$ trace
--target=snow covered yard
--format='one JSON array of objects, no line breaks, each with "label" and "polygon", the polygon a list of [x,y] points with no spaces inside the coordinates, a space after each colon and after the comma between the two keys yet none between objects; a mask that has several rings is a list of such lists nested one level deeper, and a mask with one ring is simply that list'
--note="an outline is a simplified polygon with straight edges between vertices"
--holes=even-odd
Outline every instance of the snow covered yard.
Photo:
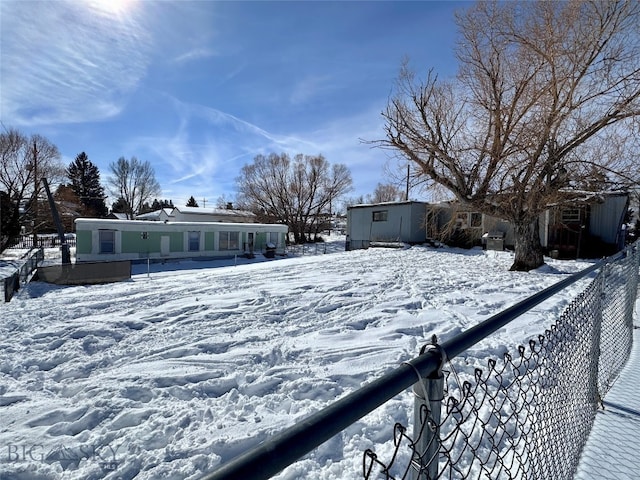
[{"label": "snow covered yard", "polygon": [[[414,356],[433,333],[443,341],[589,264],[548,260],[548,265],[530,273],[508,272],[513,257],[508,253],[414,247],[402,250],[374,249],[224,266],[214,262],[184,262],[178,265],[153,266],[149,277],[145,265],[136,266],[131,282],[85,287],[61,287],[35,282],[22,289],[10,303],[0,305],[0,471],[3,479],[197,478],[272,435]],[[277,478],[360,479],[364,449],[373,448],[381,457],[392,450],[393,423],[409,424],[413,406],[410,393],[400,395],[280,474]],[[486,365],[487,356],[498,357],[548,328],[585,281],[544,303],[475,348],[455,366],[461,372]]]}]

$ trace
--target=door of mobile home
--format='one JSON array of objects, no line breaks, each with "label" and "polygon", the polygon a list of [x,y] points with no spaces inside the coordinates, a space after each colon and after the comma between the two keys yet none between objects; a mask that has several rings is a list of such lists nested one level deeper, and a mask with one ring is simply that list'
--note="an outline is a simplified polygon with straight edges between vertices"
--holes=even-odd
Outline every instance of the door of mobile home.
[{"label": "door of mobile home", "polygon": [[160,248],[161,250],[161,256],[169,256],[170,254],[170,237],[168,236],[161,236]]}]

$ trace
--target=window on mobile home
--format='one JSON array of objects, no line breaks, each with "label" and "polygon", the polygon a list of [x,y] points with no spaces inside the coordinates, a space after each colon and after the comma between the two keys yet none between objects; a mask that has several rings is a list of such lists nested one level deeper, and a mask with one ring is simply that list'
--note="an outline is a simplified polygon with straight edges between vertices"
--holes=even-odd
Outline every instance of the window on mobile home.
[{"label": "window on mobile home", "polygon": [[230,232],[221,231],[219,234],[219,250],[239,250],[239,232]]},{"label": "window on mobile home", "polygon": [[278,244],[279,236],[278,232],[268,232],[267,235],[267,243],[270,243],[277,246]]},{"label": "window on mobile home", "polygon": [[188,247],[189,251],[199,251],[200,249],[200,232],[198,231],[189,231],[188,234]]},{"label": "window on mobile home", "polygon": [[372,217],[373,222],[378,222],[387,221],[388,215],[388,211],[386,210],[382,210],[384,211],[373,211],[373,219]]},{"label": "window on mobile home", "polygon": [[99,252],[103,254],[111,254],[115,253],[115,231],[111,230],[99,230]]}]

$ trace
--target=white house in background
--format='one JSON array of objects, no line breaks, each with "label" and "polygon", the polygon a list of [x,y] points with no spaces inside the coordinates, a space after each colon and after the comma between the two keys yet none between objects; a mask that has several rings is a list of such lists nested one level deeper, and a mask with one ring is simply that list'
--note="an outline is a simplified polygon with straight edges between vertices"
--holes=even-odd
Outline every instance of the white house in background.
[{"label": "white house in background", "polygon": [[231,209],[190,207],[184,207],[165,208],[156,211],[143,214],[136,216],[136,220],[143,220],[169,222],[221,222],[244,223],[254,223],[257,216],[253,213],[248,211]]},{"label": "white house in background", "polygon": [[115,212],[111,212],[110,214],[109,212],[108,218],[113,219],[123,220],[127,220],[127,214],[125,213]]},{"label": "white house in background", "polygon": [[174,208],[164,208],[162,209],[142,214],[136,216],[136,220],[161,221],[168,221],[171,217]]}]

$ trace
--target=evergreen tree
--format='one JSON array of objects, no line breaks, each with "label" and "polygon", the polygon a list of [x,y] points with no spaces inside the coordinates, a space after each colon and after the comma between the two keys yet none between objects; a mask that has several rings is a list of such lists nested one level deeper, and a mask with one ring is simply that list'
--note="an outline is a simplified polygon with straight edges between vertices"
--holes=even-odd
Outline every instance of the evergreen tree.
[{"label": "evergreen tree", "polygon": [[157,199],[154,199],[151,205],[151,211],[155,211],[166,208],[173,209],[174,207],[172,201],[173,200],[160,200],[156,198]]},{"label": "evergreen tree", "polygon": [[20,225],[18,216],[13,214],[14,210],[17,210],[17,206],[12,202],[10,196],[6,193],[0,190],[0,252],[6,248],[10,241],[18,236],[20,232]]},{"label": "evergreen tree", "polygon": [[139,215],[152,212],[156,210],[147,202],[144,202],[139,211],[138,214]]},{"label": "evergreen tree", "polygon": [[131,210],[129,206],[128,206],[127,202],[124,198],[120,197],[112,204],[112,212],[115,213],[126,213]]},{"label": "evergreen tree", "polygon": [[71,182],[71,188],[80,201],[87,209],[90,215],[100,217],[105,217],[108,213],[105,201],[105,194],[104,189],[100,182],[100,174],[98,168],[89,159],[85,152],[81,152],[69,166],[67,170],[67,175]]},{"label": "evergreen tree", "polygon": [[191,196],[186,204],[187,207],[199,207],[198,203],[197,202],[193,196]]}]

